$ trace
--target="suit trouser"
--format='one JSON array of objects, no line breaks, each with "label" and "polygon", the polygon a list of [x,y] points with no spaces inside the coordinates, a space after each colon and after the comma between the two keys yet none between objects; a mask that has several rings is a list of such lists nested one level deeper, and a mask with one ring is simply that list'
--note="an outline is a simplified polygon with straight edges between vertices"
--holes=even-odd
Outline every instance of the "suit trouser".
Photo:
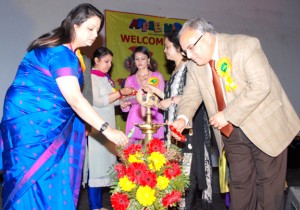
[{"label": "suit trouser", "polygon": [[229,184],[231,200],[230,206],[230,210],[282,210],[284,205],[284,194],[287,163],[287,148],[281,154],[276,157],[272,157],[264,153],[251,142],[243,132],[243,131],[235,126],[233,132],[229,138],[223,137],[225,151],[228,163],[229,163]]}]

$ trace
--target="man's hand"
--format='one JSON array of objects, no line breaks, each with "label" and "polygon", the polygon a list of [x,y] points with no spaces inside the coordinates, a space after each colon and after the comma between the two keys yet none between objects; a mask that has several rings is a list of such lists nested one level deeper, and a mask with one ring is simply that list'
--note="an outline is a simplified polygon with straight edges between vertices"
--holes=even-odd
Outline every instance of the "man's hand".
[{"label": "man's hand", "polygon": [[225,118],[223,111],[221,111],[212,116],[209,120],[210,125],[219,130],[221,129],[228,124],[228,122]]},{"label": "man's hand", "polygon": [[[171,122],[171,126],[173,126],[177,131],[177,132],[181,133],[184,129],[186,125],[186,123],[184,119],[182,118],[180,118],[176,120],[172,123]],[[181,136],[180,136],[173,132],[171,132],[171,134],[177,141],[181,141]]]}]

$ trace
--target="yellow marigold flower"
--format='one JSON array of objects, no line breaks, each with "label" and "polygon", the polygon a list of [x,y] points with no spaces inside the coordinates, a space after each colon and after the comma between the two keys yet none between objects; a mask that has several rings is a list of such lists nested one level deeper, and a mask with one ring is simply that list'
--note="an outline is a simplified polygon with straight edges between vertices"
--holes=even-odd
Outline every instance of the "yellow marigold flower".
[{"label": "yellow marigold flower", "polygon": [[168,187],[170,180],[165,176],[159,176],[157,179],[157,187],[161,190],[166,189]]},{"label": "yellow marigold flower", "polygon": [[128,160],[130,163],[137,162],[137,163],[141,163],[144,161],[142,159],[143,155],[141,153],[137,152],[133,155],[130,154]]},{"label": "yellow marigold flower", "polygon": [[119,183],[120,188],[124,191],[128,192],[135,188],[136,187],[136,183],[135,185],[132,181],[129,180],[127,176],[123,176],[125,177],[120,178]]},{"label": "yellow marigold flower", "polygon": [[150,169],[155,171],[159,171],[164,164],[166,163],[166,159],[165,159],[164,155],[159,152],[152,152],[150,156],[148,158],[149,163],[149,167]]},{"label": "yellow marigold flower", "polygon": [[155,194],[155,190],[151,188],[148,186],[141,186],[137,189],[136,198],[137,200],[141,205],[146,206],[150,206],[154,203],[156,199]]}]

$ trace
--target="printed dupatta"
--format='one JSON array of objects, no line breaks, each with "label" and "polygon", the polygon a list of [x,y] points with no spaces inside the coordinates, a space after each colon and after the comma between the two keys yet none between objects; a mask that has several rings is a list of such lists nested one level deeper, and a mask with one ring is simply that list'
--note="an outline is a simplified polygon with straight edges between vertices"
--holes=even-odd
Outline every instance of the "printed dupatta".
[{"label": "printed dupatta", "polygon": [[99,77],[105,77],[107,78],[109,83],[111,84],[113,91],[114,93],[116,90],[115,82],[113,81],[108,73],[104,73],[99,70],[92,69],[91,72],[91,74],[95,75]]}]

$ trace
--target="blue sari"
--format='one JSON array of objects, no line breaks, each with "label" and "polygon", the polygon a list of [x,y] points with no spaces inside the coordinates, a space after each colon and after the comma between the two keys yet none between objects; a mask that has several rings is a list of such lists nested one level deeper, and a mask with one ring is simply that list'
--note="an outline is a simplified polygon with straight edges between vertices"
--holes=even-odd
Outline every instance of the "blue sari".
[{"label": "blue sari", "polygon": [[63,209],[76,209],[80,187],[81,175],[85,146],[85,131],[83,122],[74,112],[61,94],[55,79],[64,76],[76,76],[82,86],[83,76],[76,55],[64,45],[51,48],[39,48],[28,52],[22,61],[12,85],[8,89],[5,97],[2,121],[0,127],[1,135],[0,142],[2,150],[3,176],[3,189],[2,194],[3,210],[10,209],[52,209],[56,210]]}]

